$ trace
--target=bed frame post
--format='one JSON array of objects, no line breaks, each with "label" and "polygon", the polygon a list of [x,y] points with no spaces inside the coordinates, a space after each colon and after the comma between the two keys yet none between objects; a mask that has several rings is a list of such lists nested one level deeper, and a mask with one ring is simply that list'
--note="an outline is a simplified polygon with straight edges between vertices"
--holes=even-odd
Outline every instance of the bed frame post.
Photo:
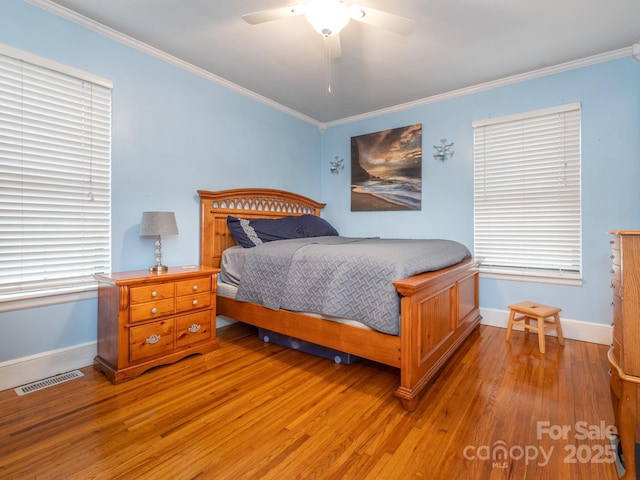
[{"label": "bed frame post", "polygon": [[213,224],[214,219],[212,207],[213,200],[201,197],[200,206],[200,265],[210,267],[219,268],[221,257],[219,256],[215,257],[214,241],[209,237],[209,233],[214,231]]}]

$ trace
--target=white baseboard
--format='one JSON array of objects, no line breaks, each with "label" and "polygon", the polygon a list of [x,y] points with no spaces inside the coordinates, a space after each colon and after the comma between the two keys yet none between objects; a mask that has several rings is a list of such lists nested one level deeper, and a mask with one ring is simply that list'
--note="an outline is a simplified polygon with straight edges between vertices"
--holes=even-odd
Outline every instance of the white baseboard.
[{"label": "white baseboard", "polygon": [[[89,342],[70,347],[29,356],[0,363],[0,391],[13,388],[66,372],[92,365],[97,352],[97,342]],[[217,329],[235,322],[234,320],[223,317],[218,317],[216,327]]]},{"label": "white baseboard", "polygon": [[52,376],[91,365],[97,352],[97,342],[89,342],[70,347],[21,358],[0,363],[0,391],[10,389]]},{"label": "white baseboard", "polygon": [[[10,389],[65,372],[91,365],[97,352],[97,342],[89,342],[83,344],[0,363],[0,391]],[[563,333],[565,338],[594,343],[609,345],[612,340],[612,329],[610,325],[598,324],[564,318],[561,318]],[[482,324],[504,328],[507,326],[509,314],[508,310],[486,309],[481,308]],[[219,316],[215,327],[219,328],[234,323],[234,320]],[[553,330],[549,335],[556,335]]]},{"label": "white baseboard", "polygon": [[[599,324],[577,320],[568,319],[561,316],[561,321],[563,336],[568,339],[572,339],[586,342],[606,345],[610,345],[612,341],[612,327],[608,324]],[[483,318],[481,324],[499,327],[506,329],[508,322],[509,314],[509,310],[487,309],[480,308],[480,312]],[[547,334],[555,336],[555,331],[551,331]]]}]

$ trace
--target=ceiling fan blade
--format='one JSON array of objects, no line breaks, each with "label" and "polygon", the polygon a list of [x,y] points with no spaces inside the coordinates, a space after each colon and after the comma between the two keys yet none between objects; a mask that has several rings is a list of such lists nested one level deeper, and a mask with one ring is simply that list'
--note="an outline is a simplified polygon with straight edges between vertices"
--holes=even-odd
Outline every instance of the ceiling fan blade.
[{"label": "ceiling fan blade", "polygon": [[341,45],[339,33],[331,36],[324,36],[325,48],[327,53],[330,58],[337,58],[341,57]]},{"label": "ceiling fan blade", "polygon": [[242,19],[248,23],[254,25],[284,18],[297,16],[303,14],[305,5],[299,4],[300,5],[295,5],[266,10],[248,14],[242,15]]},{"label": "ceiling fan blade", "polygon": [[349,9],[351,18],[357,21],[387,30],[400,35],[408,35],[413,28],[414,24],[413,20],[382,11],[356,4],[352,4]]}]

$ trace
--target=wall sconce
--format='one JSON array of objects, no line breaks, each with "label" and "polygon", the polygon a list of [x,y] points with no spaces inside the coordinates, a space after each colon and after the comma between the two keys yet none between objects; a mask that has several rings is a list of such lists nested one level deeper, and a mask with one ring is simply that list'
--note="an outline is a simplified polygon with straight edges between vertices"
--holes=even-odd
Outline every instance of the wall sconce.
[{"label": "wall sconce", "polygon": [[433,155],[436,160],[445,161],[449,156],[449,158],[453,156],[455,152],[451,148],[454,144],[453,142],[449,144],[446,143],[446,138],[440,140],[441,146],[434,145],[435,150],[436,148],[436,153]]},{"label": "wall sconce", "polygon": [[148,269],[156,273],[167,271],[169,267],[162,265],[161,258],[161,236],[168,235],[177,235],[178,231],[174,212],[143,212],[140,230],[140,236],[156,236],[155,247],[155,254],[156,264]]},{"label": "wall sconce", "polygon": [[343,163],[344,159],[340,159],[338,156],[334,156],[335,160],[334,161],[330,161],[330,169],[331,173],[333,173],[338,174],[342,169],[343,171],[344,167]]}]

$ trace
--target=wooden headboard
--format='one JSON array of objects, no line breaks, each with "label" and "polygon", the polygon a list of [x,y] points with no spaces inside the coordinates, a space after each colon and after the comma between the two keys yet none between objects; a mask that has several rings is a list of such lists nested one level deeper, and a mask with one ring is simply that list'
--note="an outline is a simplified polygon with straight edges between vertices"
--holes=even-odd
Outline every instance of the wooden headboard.
[{"label": "wooden headboard", "polygon": [[222,251],[236,244],[227,226],[227,216],[231,215],[240,218],[278,218],[289,216],[308,214],[319,216],[322,209],[325,205],[304,196],[280,190],[261,188],[245,188],[215,191],[198,190],[201,216],[200,223],[200,262],[202,266],[215,267],[220,267]]}]

